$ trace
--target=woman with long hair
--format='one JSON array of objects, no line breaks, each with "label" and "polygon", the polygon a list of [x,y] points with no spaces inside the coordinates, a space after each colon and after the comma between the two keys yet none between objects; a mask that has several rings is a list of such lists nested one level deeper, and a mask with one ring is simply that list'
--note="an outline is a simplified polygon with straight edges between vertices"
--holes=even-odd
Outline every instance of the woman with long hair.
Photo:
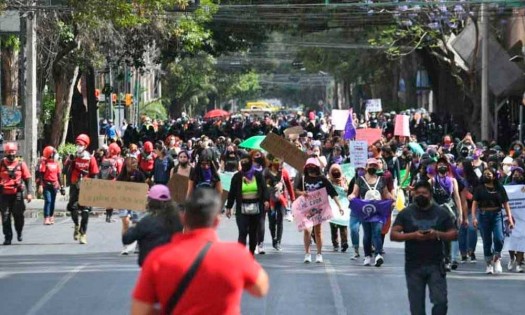
[{"label": "woman with long hair", "polygon": [[138,264],[141,266],[149,253],[155,248],[169,242],[174,233],[182,232],[183,227],[180,221],[178,209],[177,205],[172,201],[169,189],[163,185],[153,185],[149,191],[146,209],[148,214],[140,220],[135,227],[130,227],[122,237],[122,241],[124,245],[128,245],[137,241],[140,249],[138,257]]},{"label": "woman with long hair", "polygon": [[188,184],[187,197],[189,197],[196,188],[208,188],[215,189],[221,195],[223,190],[218,172],[210,156],[205,155],[201,155],[198,162],[196,163],[195,167],[190,174]]},{"label": "woman with long hair", "polygon": [[514,224],[507,194],[504,188],[497,179],[495,170],[488,168],[482,172],[482,184],[478,185],[474,190],[471,212],[473,218],[473,226],[480,227],[483,243],[483,247],[486,264],[486,274],[502,273],[501,258],[501,253],[503,246],[504,237],[503,232],[503,216],[501,210],[504,209],[509,220],[509,228],[512,229]]},{"label": "woman with long hair", "polygon": [[241,170],[233,175],[226,205],[226,215],[229,219],[232,214],[232,208],[235,202],[236,208],[235,215],[238,228],[238,242],[246,246],[246,239],[248,236],[249,250],[254,255],[258,242],[259,224],[261,220],[260,216],[266,216],[266,213],[269,209],[269,196],[267,186],[264,180],[262,173],[254,170],[252,160],[249,156],[241,158]]},{"label": "woman with long hair", "polygon": [[467,214],[463,223],[460,227],[458,238],[458,242],[461,256],[461,263],[466,263],[470,258],[470,263],[476,263],[477,259],[475,254],[478,238],[477,228],[473,224],[473,220],[474,218],[468,210],[471,209],[473,201],[473,196],[474,188],[480,184],[480,180],[475,173],[473,168],[471,159],[464,159],[461,164],[458,170],[459,175],[462,175],[463,186],[465,187],[460,193],[462,208]]}]

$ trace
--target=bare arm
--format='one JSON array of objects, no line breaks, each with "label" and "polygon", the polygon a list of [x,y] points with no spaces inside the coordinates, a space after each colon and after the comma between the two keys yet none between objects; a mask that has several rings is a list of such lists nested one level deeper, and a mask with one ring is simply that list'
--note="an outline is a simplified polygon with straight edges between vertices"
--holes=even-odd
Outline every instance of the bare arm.
[{"label": "bare arm", "polygon": [[456,179],[453,179],[453,195],[456,206],[458,210],[458,217],[457,215],[460,224],[462,223],[463,217],[463,210],[461,200],[459,194],[458,188],[458,184]]},{"label": "bare arm", "polygon": [[248,293],[256,297],[261,297],[266,296],[269,290],[269,278],[265,270],[261,268],[260,270],[255,284],[247,289]]},{"label": "bare arm", "polygon": [[131,315],[156,315],[161,313],[156,309],[155,308],[153,304],[150,304],[134,299],[132,301],[131,311]]},{"label": "bare arm", "polygon": [[402,231],[403,227],[398,225],[396,225],[391,228],[390,237],[391,241],[403,242],[405,241],[417,239],[424,236],[423,234],[419,232],[405,233]]},{"label": "bare arm", "polygon": [[189,180],[188,183],[187,193],[186,198],[189,198],[193,192],[194,188],[194,182],[193,180]]}]

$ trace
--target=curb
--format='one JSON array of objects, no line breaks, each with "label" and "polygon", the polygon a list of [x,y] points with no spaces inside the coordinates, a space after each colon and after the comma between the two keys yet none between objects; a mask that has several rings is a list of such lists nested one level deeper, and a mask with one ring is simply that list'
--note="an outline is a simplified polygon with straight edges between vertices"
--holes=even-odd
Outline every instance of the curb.
[{"label": "curb", "polygon": [[[39,218],[43,218],[43,210],[39,209],[26,209],[24,213],[24,217],[27,218],[32,218],[36,219]],[[69,217],[70,215],[69,211],[68,211],[61,209],[55,209],[54,216],[57,217]],[[105,210],[103,209],[93,209],[90,213],[91,218],[92,217],[98,217],[102,215],[105,215]]]}]

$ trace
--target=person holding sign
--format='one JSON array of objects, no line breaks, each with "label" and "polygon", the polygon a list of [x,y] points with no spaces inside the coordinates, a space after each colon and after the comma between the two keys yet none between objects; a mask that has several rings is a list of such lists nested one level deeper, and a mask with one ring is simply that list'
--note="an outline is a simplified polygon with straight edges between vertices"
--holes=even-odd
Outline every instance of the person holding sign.
[{"label": "person holding sign", "polygon": [[[322,174],[322,170],[318,158],[309,158],[306,163],[304,169],[304,176],[297,180],[296,191],[296,196],[308,196],[308,193],[325,188],[328,194],[336,203],[342,216],[344,213],[338,198],[338,193],[328,179]],[[317,263],[323,263],[322,250],[322,243],[321,224],[317,225],[313,226],[313,229],[317,251],[316,260]],[[303,237],[305,252],[304,262],[309,264],[312,260],[310,250],[312,229],[305,229],[303,232]]]},{"label": "person holding sign", "polygon": [[[378,175],[379,163],[374,157],[367,160],[366,170],[366,174],[356,179],[353,192],[348,197],[350,201],[355,198],[358,198],[362,200],[379,200],[394,199],[388,190],[386,182],[383,177]],[[365,252],[364,266],[370,266],[372,259],[372,244],[374,245],[375,255],[375,259],[374,263],[376,267],[380,267],[383,263],[384,259],[381,254],[383,245],[381,233],[384,222],[362,222],[364,232],[363,241],[364,252]]]},{"label": "person holding sign", "polygon": [[[74,224],[74,240],[78,240],[80,244],[87,244],[87,236],[86,234],[89,217],[90,207],[86,207],[79,205],[78,201],[80,193],[80,185],[81,181],[90,178],[94,178],[99,174],[99,169],[95,157],[93,156],[86,150],[90,143],[90,137],[84,134],[80,134],[75,140],[77,152],[70,168],[69,167],[71,182],[70,190],[69,194],[70,198],[66,209],[71,213],[71,217]],[[81,220],[79,225],[79,211],[81,216]]]}]

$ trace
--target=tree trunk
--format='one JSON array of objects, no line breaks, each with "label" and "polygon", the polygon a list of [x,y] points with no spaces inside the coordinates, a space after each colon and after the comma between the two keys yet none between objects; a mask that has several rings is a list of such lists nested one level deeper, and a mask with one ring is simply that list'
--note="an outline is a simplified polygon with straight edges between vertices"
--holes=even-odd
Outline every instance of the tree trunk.
[{"label": "tree trunk", "polygon": [[70,115],[73,93],[76,86],[77,80],[79,73],[79,67],[75,65],[66,66],[62,65],[56,65],[53,70],[53,78],[55,85],[56,101],[55,114],[54,114],[50,141],[52,146],[58,147],[65,142],[69,125]]},{"label": "tree trunk", "polygon": [[[18,56],[18,52],[14,46],[7,46],[2,45],[1,58],[1,87],[2,85],[1,94],[1,99],[2,105],[6,105],[14,108],[14,107],[18,105]],[[16,130],[10,130],[4,134],[4,139],[8,141],[16,141]]]}]

